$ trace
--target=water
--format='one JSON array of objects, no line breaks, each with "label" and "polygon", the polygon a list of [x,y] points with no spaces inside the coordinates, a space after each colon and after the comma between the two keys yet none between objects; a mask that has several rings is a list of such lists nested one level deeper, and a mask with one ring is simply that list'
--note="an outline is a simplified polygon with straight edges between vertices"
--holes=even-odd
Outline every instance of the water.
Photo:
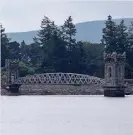
[{"label": "water", "polygon": [[13,97],[1,97],[0,101],[1,101],[0,107],[1,113],[1,117],[0,122],[1,124],[0,135],[133,135],[133,96],[128,96],[124,98],[106,98],[102,96],[19,96]]}]

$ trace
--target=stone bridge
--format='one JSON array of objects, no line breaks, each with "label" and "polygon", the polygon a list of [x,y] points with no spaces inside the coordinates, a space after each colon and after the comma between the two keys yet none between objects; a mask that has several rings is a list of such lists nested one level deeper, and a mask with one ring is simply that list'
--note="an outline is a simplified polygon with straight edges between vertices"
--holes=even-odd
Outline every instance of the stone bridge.
[{"label": "stone bridge", "polygon": [[103,94],[103,90],[99,90],[104,84],[104,79],[103,79],[96,77],[82,74],[70,73],[43,73],[45,74],[41,74],[29,75],[25,77],[21,77],[14,81],[13,84],[20,84],[21,86],[19,90],[22,95],[43,95],[47,94],[62,95],[70,95],[89,94]]},{"label": "stone bridge", "polygon": [[[45,73],[45,74],[28,75],[28,76],[19,78],[14,82],[13,83],[17,84],[21,84],[21,86],[19,90],[22,95],[43,95],[47,94],[62,95],[78,95],[83,94],[92,95],[103,94],[104,92],[102,87],[105,85],[105,80],[97,77],[81,74],[69,73]],[[126,91],[133,91],[133,80],[131,79],[125,79],[125,85],[127,85]]]},{"label": "stone bridge", "polygon": [[44,94],[103,94],[106,96],[124,96],[125,94],[125,89],[127,89],[127,91],[133,91],[133,80],[128,79],[124,79],[124,72],[125,58],[125,54],[118,54],[114,52],[115,53],[109,54],[104,54],[105,68],[105,79],[100,78],[93,76],[83,74],[71,73],[46,73],[40,74],[28,75],[24,77],[19,77],[19,61],[17,60],[6,60],[7,78],[7,83],[8,89],[12,92],[21,92],[21,94],[29,94],[29,93],[37,95]]},{"label": "stone bridge", "polygon": [[38,95],[43,94],[85,94],[96,93],[97,89],[101,89],[105,82],[104,79],[103,79],[93,76],[83,74],[71,73],[46,73],[40,74],[28,75],[24,77],[19,77],[19,61],[15,60],[6,60],[7,78],[7,83],[9,87],[8,89],[13,92],[19,92],[22,94],[27,94],[25,95],[32,94]]}]

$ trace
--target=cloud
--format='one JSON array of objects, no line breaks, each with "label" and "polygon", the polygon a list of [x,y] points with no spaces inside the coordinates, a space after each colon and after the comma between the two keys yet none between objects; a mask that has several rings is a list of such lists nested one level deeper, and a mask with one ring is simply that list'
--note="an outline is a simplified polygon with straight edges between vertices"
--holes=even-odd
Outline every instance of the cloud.
[{"label": "cloud", "polygon": [[110,1],[106,2],[96,1],[79,1],[75,2],[74,0],[72,1],[65,1],[67,0],[62,1],[34,0],[10,0],[5,0],[1,2],[0,18],[0,22],[2,22],[7,32],[20,31],[26,31],[39,29],[40,25],[40,23],[44,15],[48,16],[51,20],[54,20],[57,25],[62,25],[64,21],[70,14],[73,18],[75,23],[81,22],[85,21],[100,20],[106,19],[109,14],[110,14],[115,18],[127,18],[132,17],[133,19],[133,1],[128,2],[124,1],[118,2],[120,1]]}]

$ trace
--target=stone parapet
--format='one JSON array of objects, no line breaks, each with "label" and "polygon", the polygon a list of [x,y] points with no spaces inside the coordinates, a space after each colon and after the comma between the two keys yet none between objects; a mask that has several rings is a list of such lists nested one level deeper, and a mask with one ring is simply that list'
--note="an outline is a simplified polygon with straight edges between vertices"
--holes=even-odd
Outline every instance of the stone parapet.
[{"label": "stone parapet", "polygon": [[126,53],[125,52],[121,54],[115,53],[117,52],[114,52],[110,53],[104,53],[104,60],[107,61],[112,61],[110,60],[116,61],[114,62],[120,61],[124,62],[126,59]]}]

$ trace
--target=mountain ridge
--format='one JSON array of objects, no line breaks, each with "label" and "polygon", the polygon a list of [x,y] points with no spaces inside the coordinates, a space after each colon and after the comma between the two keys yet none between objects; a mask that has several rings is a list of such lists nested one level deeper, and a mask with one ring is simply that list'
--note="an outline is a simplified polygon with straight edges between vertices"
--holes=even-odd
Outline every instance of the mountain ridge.
[{"label": "mountain ridge", "polygon": [[[102,29],[103,29],[105,25],[105,21],[107,20],[97,20],[95,21],[90,21],[82,22],[75,24],[77,31],[76,36],[75,36],[77,41],[82,40],[82,41],[86,41],[94,43],[99,43],[102,37]],[[7,33],[8,38],[12,39],[10,40],[12,41],[16,41],[20,43],[24,40],[26,44],[29,44],[33,42],[33,39],[36,35],[38,31],[39,30],[31,30],[33,31],[19,32],[15,32]],[[118,19],[113,19],[118,25],[122,19],[123,20],[125,21],[125,25],[128,26],[129,26],[131,21],[133,21],[133,18],[122,18]]]}]

